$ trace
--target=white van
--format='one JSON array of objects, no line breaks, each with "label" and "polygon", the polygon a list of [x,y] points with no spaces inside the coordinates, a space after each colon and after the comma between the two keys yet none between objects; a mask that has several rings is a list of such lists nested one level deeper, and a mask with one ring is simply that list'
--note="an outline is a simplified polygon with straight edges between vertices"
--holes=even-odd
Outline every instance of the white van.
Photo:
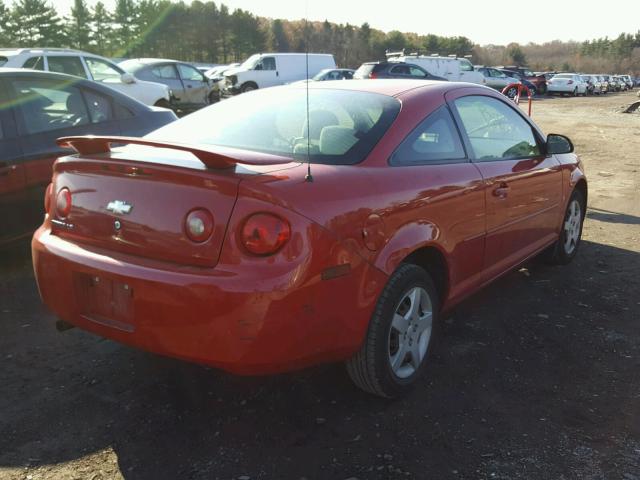
[{"label": "white van", "polygon": [[415,64],[423,68],[433,75],[443,77],[450,81],[468,82],[478,84],[483,84],[483,75],[479,72],[474,70],[472,63],[466,58],[461,58],[454,56],[444,57],[437,55],[426,56],[414,54],[406,55],[402,52],[397,53],[388,53],[387,56],[390,62],[397,61]]},{"label": "white van", "polygon": [[262,88],[286,84],[307,78],[307,73],[310,79],[322,70],[336,67],[333,55],[308,53],[308,73],[307,69],[307,53],[270,53],[268,54],[256,54],[252,56],[239,66],[228,70],[224,73],[225,81],[223,95],[232,95]]}]

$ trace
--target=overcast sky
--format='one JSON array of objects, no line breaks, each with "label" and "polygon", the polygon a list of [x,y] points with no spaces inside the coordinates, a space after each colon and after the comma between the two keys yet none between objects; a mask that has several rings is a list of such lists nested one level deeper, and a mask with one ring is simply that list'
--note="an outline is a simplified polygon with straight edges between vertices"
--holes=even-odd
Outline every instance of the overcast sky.
[{"label": "overcast sky", "polygon": [[[231,9],[242,8],[261,16],[294,20],[304,18],[308,12],[309,20],[329,21],[357,25],[367,22],[373,27],[384,31],[397,30],[422,34],[431,33],[446,36],[465,36],[480,44],[506,44],[512,42],[526,43],[533,42],[540,43],[556,39],[565,40],[583,40],[607,36],[616,38],[621,32],[634,33],[640,28],[639,16],[640,4],[635,0],[600,4],[598,8],[588,2],[549,0],[494,2],[475,0],[424,1],[418,0],[225,0],[225,4]],[[74,0],[49,0],[62,15],[68,13]],[[103,0],[109,9],[113,8],[116,0]],[[91,6],[98,0],[87,0]],[[517,4],[522,7],[518,15]]]}]

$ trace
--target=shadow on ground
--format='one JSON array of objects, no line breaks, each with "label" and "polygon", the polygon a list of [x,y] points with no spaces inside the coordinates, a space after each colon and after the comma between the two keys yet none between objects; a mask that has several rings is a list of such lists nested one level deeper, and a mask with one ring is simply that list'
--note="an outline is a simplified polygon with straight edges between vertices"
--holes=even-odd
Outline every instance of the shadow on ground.
[{"label": "shadow on ground", "polygon": [[548,267],[534,262],[509,275],[463,304],[445,321],[443,337],[433,356],[429,377],[404,400],[386,401],[370,397],[352,387],[341,366],[325,366],[294,374],[265,378],[241,378],[131,349],[77,330],[56,334],[52,318],[40,304],[26,257],[13,256],[5,267],[0,283],[0,351],[2,356],[0,410],[0,468],[39,466],[75,460],[107,447],[115,451],[120,472],[126,479],[233,478],[246,474],[253,479],[414,478],[478,478],[595,478],[617,478],[640,471],[640,429],[639,412],[640,327],[638,320],[640,254],[596,243],[583,242],[577,261],[566,267]]}]

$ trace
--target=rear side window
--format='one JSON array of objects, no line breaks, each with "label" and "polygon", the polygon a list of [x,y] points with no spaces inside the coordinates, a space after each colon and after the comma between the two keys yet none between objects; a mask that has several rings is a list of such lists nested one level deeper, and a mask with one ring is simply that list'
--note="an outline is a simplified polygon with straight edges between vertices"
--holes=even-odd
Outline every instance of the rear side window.
[{"label": "rear side window", "polygon": [[37,57],[32,57],[26,60],[24,64],[23,63],[23,68],[43,71],[44,69],[44,57],[40,56],[35,56]]},{"label": "rear side window", "polygon": [[16,79],[12,82],[17,95],[16,102],[22,114],[27,134],[32,134],[83,125],[90,123],[90,119],[85,102],[79,89],[70,85],[68,81],[63,82],[43,79]]},{"label": "rear side window", "polygon": [[70,56],[47,56],[49,71],[54,72],[62,73],[79,77],[87,78],[86,72],[82,63],[80,57]]},{"label": "rear side window", "polygon": [[414,67],[410,67],[409,70],[411,76],[419,78],[423,78],[426,76],[425,72],[420,69],[421,68]]},{"label": "rear side window", "polygon": [[1,56],[0,57],[0,67],[7,63],[8,59],[7,57]]},{"label": "rear side window", "polygon": [[449,161],[464,160],[466,156],[457,130],[447,106],[443,106],[431,114],[419,124],[409,136],[401,143],[392,156],[390,163],[394,165],[419,165],[433,163],[445,163]]},{"label": "rear side window", "polygon": [[200,143],[232,147],[280,155],[303,161],[308,160],[313,163],[340,164],[354,164],[363,160],[393,122],[400,108],[400,103],[394,97],[366,92],[325,89],[310,91],[308,98],[309,113],[307,115],[307,93],[305,88],[272,88],[234,97],[194,113],[153,132],[147,137],[187,143]]},{"label": "rear side window", "polygon": [[176,70],[173,65],[159,65],[161,66],[156,66],[151,69],[152,74],[158,78],[165,79],[178,79],[178,75]]},{"label": "rear side window", "polygon": [[100,123],[113,120],[113,111],[110,100],[105,96],[91,90],[83,90],[90,117],[91,123]]},{"label": "rear side window", "polygon": [[462,128],[466,134],[473,150],[475,159],[481,161],[490,161],[531,157],[540,155],[541,151],[531,126],[515,111],[509,106],[497,99],[485,96],[468,96],[456,99],[454,103],[462,123]]}]

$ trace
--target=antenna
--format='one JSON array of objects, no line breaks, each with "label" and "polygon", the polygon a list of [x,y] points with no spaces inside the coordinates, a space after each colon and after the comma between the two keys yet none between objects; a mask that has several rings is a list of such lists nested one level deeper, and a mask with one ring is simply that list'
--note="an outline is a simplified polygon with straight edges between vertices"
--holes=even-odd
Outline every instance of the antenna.
[{"label": "antenna", "polygon": [[306,77],[306,102],[307,146],[307,173],[305,176],[305,181],[309,182],[313,182],[313,177],[311,173],[310,150],[311,145],[310,130],[310,118],[309,85],[309,40],[308,17],[308,0],[306,2],[305,27],[305,47]]}]

